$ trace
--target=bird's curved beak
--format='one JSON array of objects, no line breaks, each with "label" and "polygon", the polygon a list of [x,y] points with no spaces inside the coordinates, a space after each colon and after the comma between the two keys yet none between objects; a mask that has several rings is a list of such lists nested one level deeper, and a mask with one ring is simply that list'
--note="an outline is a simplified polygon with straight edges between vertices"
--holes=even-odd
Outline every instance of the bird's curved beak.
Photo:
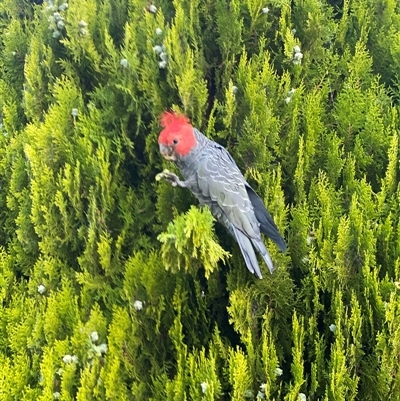
[{"label": "bird's curved beak", "polygon": [[161,144],[159,144],[160,153],[161,153],[164,158],[168,160],[175,161],[176,159],[176,157],[173,151],[173,149],[172,147]]}]

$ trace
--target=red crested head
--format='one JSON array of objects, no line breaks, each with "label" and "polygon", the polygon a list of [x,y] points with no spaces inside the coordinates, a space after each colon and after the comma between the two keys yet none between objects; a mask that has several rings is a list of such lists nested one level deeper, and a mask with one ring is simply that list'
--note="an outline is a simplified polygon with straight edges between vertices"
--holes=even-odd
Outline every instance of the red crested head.
[{"label": "red crested head", "polygon": [[176,161],[177,157],[182,157],[187,156],[196,144],[196,139],[194,134],[193,127],[190,123],[190,121],[185,115],[178,115],[172,112],[164,112],[161,116],[161,124],[164,129],[161,132],[158,138],[158,141],[162,155],[169,160]]}]

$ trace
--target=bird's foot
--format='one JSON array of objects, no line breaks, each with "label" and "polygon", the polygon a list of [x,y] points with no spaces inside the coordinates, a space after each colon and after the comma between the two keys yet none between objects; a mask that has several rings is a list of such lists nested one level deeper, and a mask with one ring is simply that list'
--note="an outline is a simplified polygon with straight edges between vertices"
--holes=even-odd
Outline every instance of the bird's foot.
[{"label": "bird's foot", "polygon": [[159,173],[155,177],[157,182],[163,179],[170,182],[172,186],[176,186],[178,185],[182,187],[185,187],[184,182],[181,181],[177,175],[173,173],[166,169]]}]

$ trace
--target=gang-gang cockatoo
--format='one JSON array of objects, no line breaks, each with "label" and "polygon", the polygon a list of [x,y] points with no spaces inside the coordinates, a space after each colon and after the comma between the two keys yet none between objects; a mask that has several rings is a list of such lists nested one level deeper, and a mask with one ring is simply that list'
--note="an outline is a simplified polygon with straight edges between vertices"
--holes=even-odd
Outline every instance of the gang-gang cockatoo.
[{"label": "gang-gang cockatoo", "polygon": [[187,117],[170,112],[164,112],[161,117],[161,124],[163,128],[158,139],[160,151],[164,158],[175,163],[179,169],[185,181],[180,180],[178,176],[166,170],[159,174],[156,179],[165,179],[173,185],[190,189],[202,205],[207,205],[216,219],[223,224],[237,241],[249,271],[261,278],[262,276],[256,256],[255,249],[259,252],[272,274],[274,267],[270,255],[261,238],[261,233],[265,234],[275,242],[283,253],[286,249],[286,244],[271,216],[261,199],[246,181],[229,152],[222,146],[206,137],[199,131],[191,125]]}]

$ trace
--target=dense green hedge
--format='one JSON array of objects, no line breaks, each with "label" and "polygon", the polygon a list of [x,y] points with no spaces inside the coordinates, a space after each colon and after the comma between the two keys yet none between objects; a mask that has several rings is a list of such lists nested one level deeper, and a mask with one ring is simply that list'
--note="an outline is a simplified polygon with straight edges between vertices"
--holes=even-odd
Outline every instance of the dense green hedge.
[{"label": "dense green hedge", "polygon": [[[0,0],[0,400],[263,400],[400,400],[400,197],[399,176],[400,6],[396,0],[267,0],[163,0],[153,4],[145,0],[56,0],[50,1]],[[185,112],[200,130],[229,149],[249,181],[261,195],[289,243],[286,255],[267,242],[278,271],[259,280],[249,274],[236,244],[205,210],[190,206],[196,201],[188,192],[154,180],[156,174],[170,165],[158,155],[159,114],[168,108]]]}]

